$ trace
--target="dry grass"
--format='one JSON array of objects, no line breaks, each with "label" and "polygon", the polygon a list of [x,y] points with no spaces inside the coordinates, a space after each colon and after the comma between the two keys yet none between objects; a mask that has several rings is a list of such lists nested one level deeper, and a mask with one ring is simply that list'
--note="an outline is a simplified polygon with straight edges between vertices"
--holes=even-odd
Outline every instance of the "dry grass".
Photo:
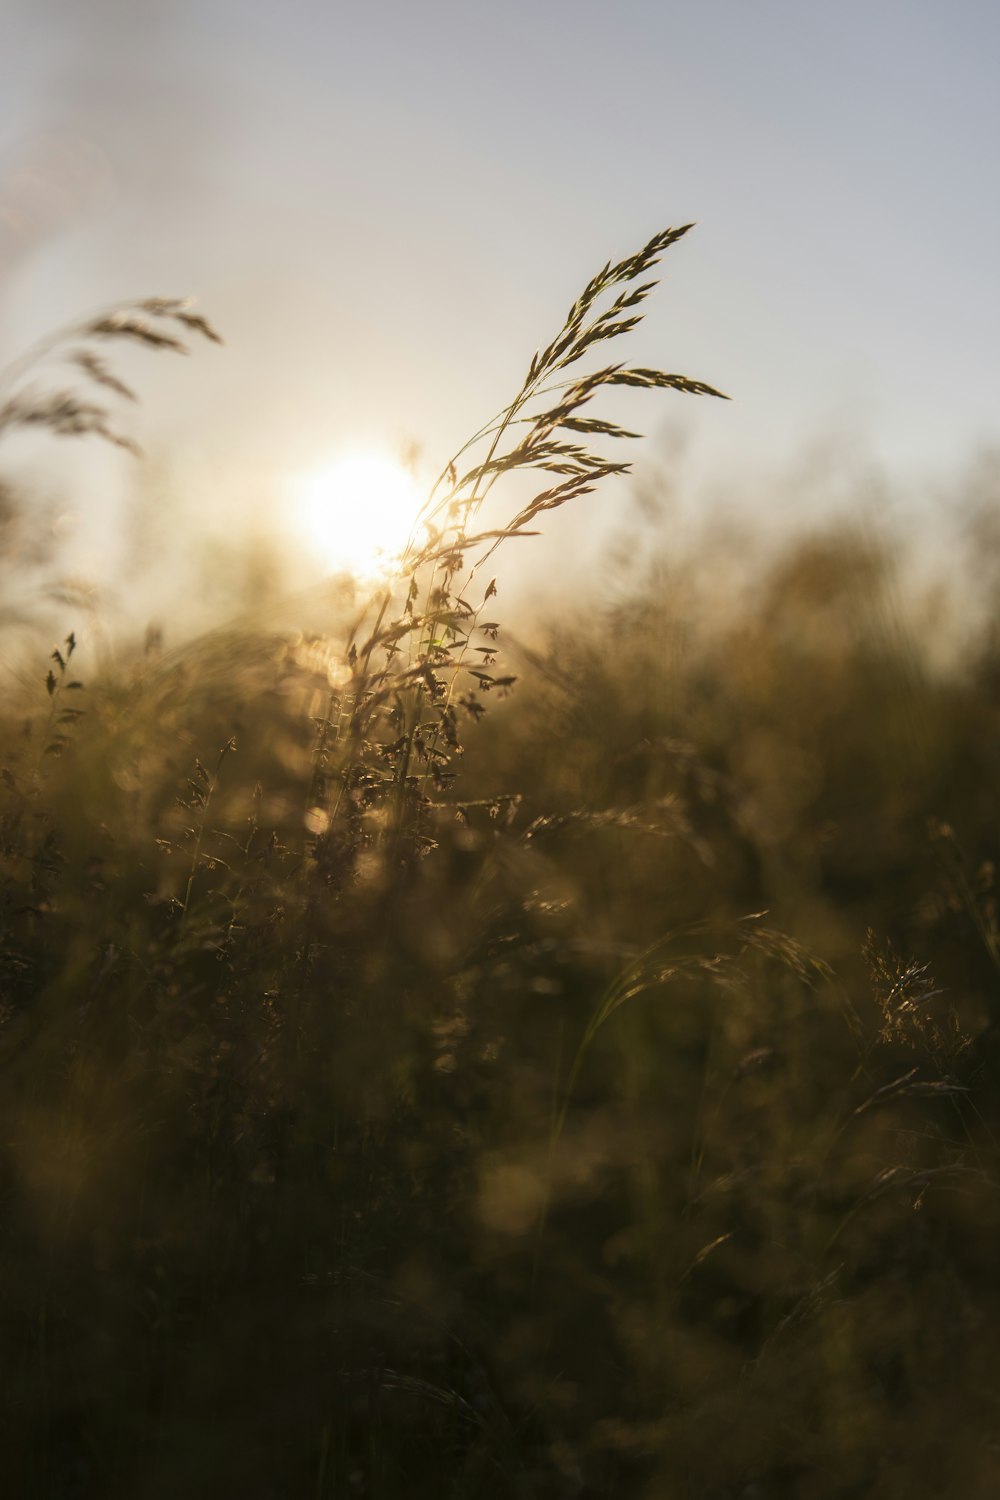
[{"label": "dry grass", "polygon": [[[256,624],[77,677],[77,639],[69,634],[0,717],[0,1141],[0,1335],[4,1364],[0,1417],[8,1489],[20,1497],[282,1496],[518,1500],[993,1495],[997,1479],[992,1361],[997,1327],[996,824],[995,648],[956,678],[925,673],[883,621],[894,594],[889,562],[844,540],[800,546],[727,613],[703,608],[688,579],[630,576],[629,605],[560,625],[551,649],[524,653],[520,690],[481,726],[486,708],[514,685],[486,567],[493,551],[624,466],[590,449],[628,434],[582,409],[616,384],[710,393],[701,383],[616,364],[564,374],[635,325],[655,261],[683,231],[669,231],[591,281],[509,405],[442,469],[396,587],[375,599],[349,641],[306,640]],[[99,338],[170,342],[210,329],[179,303],[159,302],[91,322],[76,369],[120,401],[129,399],[91,346]],[[495,485],[537,479],[504,526],[483,529],[480,510]],[[937,726],[907,761],[911,722]],[[859,626],[850,604],[860,586],[874,607]],[[119,433],[106,413],[88,431]]]}]

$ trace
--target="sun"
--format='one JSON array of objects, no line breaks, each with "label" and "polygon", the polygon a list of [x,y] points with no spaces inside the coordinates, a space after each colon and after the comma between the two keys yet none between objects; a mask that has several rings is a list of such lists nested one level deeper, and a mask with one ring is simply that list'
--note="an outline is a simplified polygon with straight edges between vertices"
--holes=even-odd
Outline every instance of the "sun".
[{"label": "sun", "polygon": [[357,451],[300,477],[294,487],[294,505],[298,527],[304,534],[307,545],[316,549],[326,567],[352,574],[360,580],[382,577],[391,572],[405,547],[420,508],[421,496],[411,475],[387,454]]}]

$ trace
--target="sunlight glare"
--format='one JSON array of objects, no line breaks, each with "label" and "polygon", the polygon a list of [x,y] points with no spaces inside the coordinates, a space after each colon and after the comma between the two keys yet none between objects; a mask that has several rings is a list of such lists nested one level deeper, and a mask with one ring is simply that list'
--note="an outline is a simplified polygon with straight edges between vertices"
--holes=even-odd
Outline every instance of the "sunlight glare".
[{"label": "sunlight glare", "polygon": [[405,547],[422,501],[413,478],[400,464],[384,454],[369,452],[352,454],[307,475],[298,483],[298,520],[308,545],[316,548],[330,567],[345,571],[362,580],[381,577],[391,572]]}]

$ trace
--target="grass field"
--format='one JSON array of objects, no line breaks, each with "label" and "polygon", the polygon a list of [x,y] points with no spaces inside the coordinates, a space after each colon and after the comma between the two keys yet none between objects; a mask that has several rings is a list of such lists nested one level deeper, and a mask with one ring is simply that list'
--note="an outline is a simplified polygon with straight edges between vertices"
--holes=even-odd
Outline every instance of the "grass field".
[{"label": "grass field", "polygon": [[[287,1497],[796,1500],[997,1494],[998,1182],[998,646],[986,628],[941,668],[932,614],[901,590],[893,550],[842,529],[804,535],[746,573],[722,609],[715,591],[733,559],[636,561],[622,599],[521,632],[491,590],[490,553],[623,466],[590,450],[625,436],[590,405],[608,385],[718,395],[699,381],[587,359],[629,330],[672,231],[591,281],[509,407],[445,468],[401,568],[343,638],[243,622],[164,653],[154,641],[83,673],[72,634],[7,694],[0,716],[0,1037],[2,1450],[7,1493],[19,1497]],[[123,439],[97,400],[32,416],[24,399],[8,419]],[[508,523],[485,528],[480,509],[495,482],[541,474]],[[149,340],[182,306],[163,302],[88,335]],[[80,368],[114,396],[106,364]]]}]

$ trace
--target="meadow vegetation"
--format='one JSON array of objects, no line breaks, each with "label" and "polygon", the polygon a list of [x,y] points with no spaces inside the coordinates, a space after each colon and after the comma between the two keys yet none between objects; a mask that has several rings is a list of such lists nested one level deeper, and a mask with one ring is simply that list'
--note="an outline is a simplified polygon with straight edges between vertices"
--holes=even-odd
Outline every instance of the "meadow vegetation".
[{"label": "meadow vegetation", "polygon": [[[560,615],[527,645],[501,612],[488,567],[494,551],[626,465],[592,449],[630,436],[590,406],[615,385],[717,396],[702,381],[593,359],[636,324],[656,263],[682,231],[670,231],[592,280],[505,410],[444,468],[394,582],[373,598],[346,637],[292,632],[261,617],[165,652],[155,639],[78,678],[73,633],[0,708],[1,1449],[8,1493],[21,1497],[499,1500],[772,1500],[996,1494],[1000,1481],[994,1353],[1000,1332],[997,863],[1000,650],[989,624],[943,669],[931,613],[902,607],[894,550],[840,527],[801,536],[755,568],[720,608],[717,564],[692,569],[663,541],[609,601]],[[160,301],[88,325],[76,367],[117,398],[114,373],[92,353],[93,338],[174,339],[161,320],[214,335],[184,304]],[[0,418],[128,441],[97,400],[14,394]],[[481,507],[495,484],[523,486],[509,523],[486,527]]]}]

